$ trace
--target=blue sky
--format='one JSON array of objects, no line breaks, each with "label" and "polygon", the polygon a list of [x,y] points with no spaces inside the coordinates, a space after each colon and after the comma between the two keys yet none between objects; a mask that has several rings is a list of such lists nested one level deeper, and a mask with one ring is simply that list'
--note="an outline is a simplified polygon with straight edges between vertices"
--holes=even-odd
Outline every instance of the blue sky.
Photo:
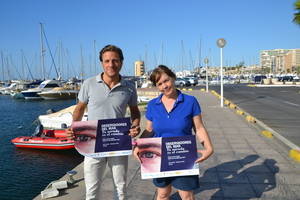
[{"label": "blue sky", "polygon": [[[60,68],[64,77],[78,75],[82,70],[86,77],[98,73],[101,69],[98,62],[98,52],[105,44],[115,44],[123,49],[125,59],[122,71],[123,75],[133,75],[133,62],[140,59],[145,60],[147,70],[154,68],[158,64],[165,64],[177,71],[181,70],[183,64],[186,69],[191,69],[195,66],[207,56],[210,60],[210,65],[217,67],[220,63],[220,51],[216,44],[218,37],[227,39],[227,44],[223,50],[224,60],[224,65],[235,65],[242,61],[247,64],[259,64],[259,50],[283,48],[289,49],[300,48],[300,27],[292,22],[294,10],[293,4],[295,0],[196,0],[66,0],[0,0],[0,49],[2,53],[5,67],[5,76],[7,76],[6,66],[9,66],[11,78],[20,76],[28,76],[28,71],[25,64],[22,65],[21,50],[23,50],[34,76],[41,76],[39,61],[40,47],[40,36],[39,23],[42,22],[52,53],[55,57],[56,63]],[[51,59],[47,48],[46,55],[46,69],[51,77],[55,77],[54,68],[50,72],[51,64]],[[4,76],[1,68],[0,80]],[[95,42],[96,52],[93,47]]]}]

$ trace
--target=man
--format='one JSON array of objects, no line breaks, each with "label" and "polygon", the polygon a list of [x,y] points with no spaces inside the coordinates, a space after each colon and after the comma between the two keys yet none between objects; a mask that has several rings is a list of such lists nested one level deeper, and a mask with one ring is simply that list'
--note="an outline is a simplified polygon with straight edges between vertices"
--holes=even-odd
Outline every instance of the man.
[{"label": "man", "polygon": [[[80,90],[78,97],[79,102],[77,104],[73,114],[73,121],[81,121],[83,115],[87,106],[88,109],[88,120],[97,120],[104,119],[121,118],[125,116],[127,106],[129,106],[131,115],[132,125],[129,135],[133,137],[137,136],[140,131],[140,113],[137,104],[137,93],[134,84],[122,79],[120,72],[123,62],[123,54],[121,49],[113,45],[106,45],[100,52],[99,57],[103,67],[103,73],[85,80]],[[97,158],[85,157],[84,160],[84,173],[86,189],[86,200],[99,199],[100,187],[105,169],[107,164],[111,169],[115,188],[118,199],[122,200],[126,199],[126,180],[128,164],[128,156],[118,156],[116,157]],[[69,130],[69,134],[74,137],[72,130]]]}]

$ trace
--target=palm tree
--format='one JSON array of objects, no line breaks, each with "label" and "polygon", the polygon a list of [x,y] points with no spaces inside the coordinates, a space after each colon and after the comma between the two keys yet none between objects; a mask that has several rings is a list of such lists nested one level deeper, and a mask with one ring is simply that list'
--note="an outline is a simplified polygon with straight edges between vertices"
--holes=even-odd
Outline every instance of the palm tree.
[{"label": "palm tree", "polygon": [[298,12],[294,13],[294,17],[293,22],[294,22],[299,25],[300,25],[300,0],[297,0],[294,4],[295,10]]}]

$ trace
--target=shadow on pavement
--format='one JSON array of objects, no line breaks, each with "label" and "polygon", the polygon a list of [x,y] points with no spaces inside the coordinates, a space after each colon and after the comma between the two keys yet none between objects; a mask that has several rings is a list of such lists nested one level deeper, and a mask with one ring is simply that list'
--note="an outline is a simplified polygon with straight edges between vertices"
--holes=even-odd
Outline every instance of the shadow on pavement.
[{"label": "shadow on pavement", "polygon": [[[196,199],[212,199],[235,198],[246,200],[253,198],[258,198],[262,197],[263,193],[267,191],[273,190],[276,186],[276,181],[275,174],[279,172],[279,168],[275,165],[276,161],[272,159],[266,159],[258,164],[255,164],[255,161],[260,157],[257,155],[249,155],[244,158],[239,160],[235,160],[223,163],[211,168],[207,169],[199,178],[200,184],[200,188],[194,191]],[[179,200],[181,199],[177,191],[171,197],[172,200]]]}]

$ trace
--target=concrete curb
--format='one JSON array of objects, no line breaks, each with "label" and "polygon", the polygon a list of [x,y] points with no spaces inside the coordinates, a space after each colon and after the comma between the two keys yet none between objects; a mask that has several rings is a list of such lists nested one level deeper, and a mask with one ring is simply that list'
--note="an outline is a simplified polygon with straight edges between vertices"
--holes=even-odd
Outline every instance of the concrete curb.
[{"label": "concrete curb", "polygon": [[269,138],[273,138],[273,135],[270,131],[264,130],[260,132],[262,133],[261,134],[265,137]]},{"label": "concrete curb", "polygon": [[300,162],[300,151],[298,150],[292,149],[291,151],[290,149],[289,156],[295,160],[295,161]]}]

